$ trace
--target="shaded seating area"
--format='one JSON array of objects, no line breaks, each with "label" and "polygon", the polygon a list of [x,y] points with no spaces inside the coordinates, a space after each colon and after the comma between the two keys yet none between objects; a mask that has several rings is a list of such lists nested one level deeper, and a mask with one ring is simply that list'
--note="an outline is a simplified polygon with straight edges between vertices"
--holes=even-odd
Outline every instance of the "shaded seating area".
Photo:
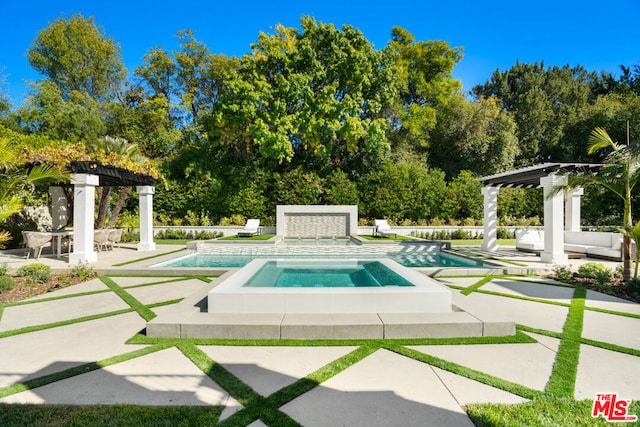
[{"label": "shaded seating area", "polygon": [[396,239],[397,235],[391,228],[386,219],[376,219],[375,221],[374,236],[384,237],[388,237],[392,236]]},{"label": "shaded seating area", "polygon": [[40,258],[43,248],[51,243],[52,239],[52,235],[50,233],[33,231],[22,231],[22,234],[25,246],[26,258],[28,259],[32,250],[33,250],[33,254],[36,259]]},{"label": "shaded seating area", "polygon": [[237,237],[250,237],[261,234],[260,223],[260,219],[248,219],[246,223],[244,228],[237,233]]}]

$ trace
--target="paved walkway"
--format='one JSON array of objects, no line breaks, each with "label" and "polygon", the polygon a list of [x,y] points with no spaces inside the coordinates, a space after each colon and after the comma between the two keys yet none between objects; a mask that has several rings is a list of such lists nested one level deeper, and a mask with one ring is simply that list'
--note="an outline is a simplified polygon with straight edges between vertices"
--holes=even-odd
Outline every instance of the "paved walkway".
[{"label": "paved walkway", "polygon": [[[512,317],[523,331],[511,342],[496,344],[480,341],[473,345],[439,345],[434,341],[379,343],[361,346],[350,342],[316,346],[246,345],[226,345],[214,340],[176,345],[142,336],[148,317],[160,314],[178,300],[207,285],[203,279],[184,277],[128,277],[124,266],[121,275],[113,275],[33,298],[24,304],[5,306],[0,312],[0,403],[183,405],[219,406],[222,411],[220,418],[233,424],[243,412],[242,402],[258,401],[259,397],[273,396],[279,411],[304,426],[458,426],[473,425],[462,408],[473,402],[519,403],[545,390],[552,374],[574,290],[540,278],[495,278],[467,296],[460,292],[480,279],[467,277],[439,279],[454,288],[454,303],[464,308],[489,308],[498,314]],[[576,399],[593,399],[598,392],[616,392],[625,399],[640,400],[640,305],[590,291],[586,295],[580,351],[574,394]],[[202,360],[222,365],[236,381],[241,381],[254,391],[240,396],[216,371],[203,369]],[[111,268],[114,263],[141,257],[139,253],[125,248],[99,254],[99,268]],[[301,377],[316,380],[317,386],[302,391],[292,399],[279,399],[283,389],[295,390]],[[0,259],[14,268],[24,261],[5,253]],[[40,260],[63,270],[65,262],[46,256]],[[156,254],[176,249],[160,245]],[[251,426],[266,425],[262,420],[252,420]]]}]

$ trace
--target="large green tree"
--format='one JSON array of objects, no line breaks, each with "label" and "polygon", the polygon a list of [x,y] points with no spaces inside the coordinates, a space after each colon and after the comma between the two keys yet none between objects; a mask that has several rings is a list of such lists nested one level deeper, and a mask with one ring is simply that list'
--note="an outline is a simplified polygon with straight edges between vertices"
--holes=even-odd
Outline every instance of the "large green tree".
[{"label": "large green tree", "polygon": [[545,161],[576,161],[572,157],[575,150],[569,147],[576,141],[565,137],[566,129],[580,117],[580,113],[593,99],[592,86],[598,79],[598,75],[588,71],[581,66],[545,67],[544,63],[517,63],[506,71],[496,70],[485,84],[474,87],[473,92],[476,96],[497,97],[503,103],[503,108],[513,113],[518,127],[518,138],[521,150],[516,162],[518,167]]},{"label": "large green tree", "polygon": [[389,68],[385,65],[383,55],[375,50],[358,29],[348,26],[337,29],[331,24],[318,23],[313,18],[304,17],[301,23],[302,30],[277,26],[275,34],[261,33],[251,55],[243,56],[239,69],[228,72],[210,133],[216,143],[236,153],[239,158],[256,158],[271,164],[287,165],[298,160],[321,170],[326,167],[343,167],[350,170],[365,163],[388,148],[385,132],[386,122],[380,111],[390,101],[393,87]]},{"label": "large green tree", "polygon": [[391,123],[389,127],[390,139],[395,146],[404,147],[415,150],[424,150],[428,145],[430,134],[438,121],[438,111],[440,107],[447,104],[452,94],[461,88],[460,82],[453,78],[451,74],[455,65],[462,59],[462,47],[451,48],[447,42],[438,40],[416,42],[414,36],[402,27],[393,27],[391,34],[391,40],[383,52],[389,57],[395,73],[394,83],[397,88],[396,97],[392,106],[386,112]]},{"label": "large green tree", "polygon": [[40,32],[26,53],[31,66],[55,84],[60,90],[62,97],[65,101],[71,101],[73,92],[80,92],[95,100],[104,101],[110,100],[119,90],[127,73],[122,61],[120,47],[97,26],[92,17],[88,19],[79,14],[68,19],[64,18],[56,19]]},{"label": "large green tree", "polygon": [[462,170],[468,170],[480,175],[488,175],[504,171],[513,168],[519,151],[518,140],[516,134],[517,129],[511,113],[503,110],[495,97],[468,101],[460,95],[456,95],[445,105],[440,108],[440,117],[432,135],[429,150],[429,165],[442,169],[450,178],[456,177]]}]

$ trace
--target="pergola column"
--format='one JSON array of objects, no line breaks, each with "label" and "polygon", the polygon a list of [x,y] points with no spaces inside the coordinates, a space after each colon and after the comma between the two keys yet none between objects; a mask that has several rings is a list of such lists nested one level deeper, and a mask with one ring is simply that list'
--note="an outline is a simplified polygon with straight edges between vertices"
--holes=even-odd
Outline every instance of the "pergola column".
[{"label": "pergola column", "polygon": [[57,230],[67,225],[68,223],[68,208],[66,195],[62,187],[58,186],[51,186],[49,189],[51,203],[52,229]]},{"label": "pergola column", "polygon": [[74,209],[73,216],[74,232],[73,251],[69,257],[69,264],[75,265],[76,264],[92,263],[97,261],[97,254],[94,250],[94,219],[95,197],[95,187],[99,185],[99,176],[87,174],[72,174],[72,183],[74,186]]},{"label": "pergola column", "polygon": [[567,185],[567,180],[566,176],[551,175],[539,179],[540,183],[543,188],[544,200],[544,250],[541,256],[541,261],[545,263],[556,264],[566,264],[568,261],[568,257],[564,252],[564,197],[562,192],[554,193],[554,186]]},{"label": "pergola column", "polygon": [[153,195],[156,189],[152,186],[137,186],[136,188],[139,195],[140,230],[140,241],[137,247],[137,251],[152,251],[156,249],[156,245],[153,239]]},{"label": "pergola column", "polygon": [[484,209],[483,213],[484,217],[483,226],[483,236],[482,249],[486,251],[495,251],[498,249],[497,240],[497,205],[499,189],[498,187],[490,187],[486,186],[482,188],[482,193],[484,197]]},{"label": "pergola column", "polygon": [[569,192],[566,196],[565,228],[566,231],[581,232],[580,222],[581,224],[581,197],[584,193],[584,188],[579,187]]}]

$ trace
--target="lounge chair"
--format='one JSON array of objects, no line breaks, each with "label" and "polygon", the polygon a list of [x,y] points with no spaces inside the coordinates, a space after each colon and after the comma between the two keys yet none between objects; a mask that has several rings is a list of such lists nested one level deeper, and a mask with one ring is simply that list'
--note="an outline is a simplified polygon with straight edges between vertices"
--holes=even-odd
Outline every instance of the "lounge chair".
[{"label": "lounge chair", "polygon": [[239,231],[237,234],[238,237],[250,237],[255,235],[260,234],[260,226],[259,228],[260,220],[258,219],[248,219],[243,230]]},{"label": "lounge chair", "polygon": [[387,237],[393,235],[395,239],[398,235],[394,232],[393,232],[390,226],[387,221],[388,220],[380,219],[376,219],[375,222],[374,236],[378,235],[381,237]]},{"label": "lounge chair", "polygon": [[34,258],[38,259],[40,257],[43,247],[50,243],[52,240],[51,234],[42,232],[32,231],[22,231],[23,239],[25,244],[26,258],[28,259],[30,254],[30,250],[33,249],[34,254]]}]

